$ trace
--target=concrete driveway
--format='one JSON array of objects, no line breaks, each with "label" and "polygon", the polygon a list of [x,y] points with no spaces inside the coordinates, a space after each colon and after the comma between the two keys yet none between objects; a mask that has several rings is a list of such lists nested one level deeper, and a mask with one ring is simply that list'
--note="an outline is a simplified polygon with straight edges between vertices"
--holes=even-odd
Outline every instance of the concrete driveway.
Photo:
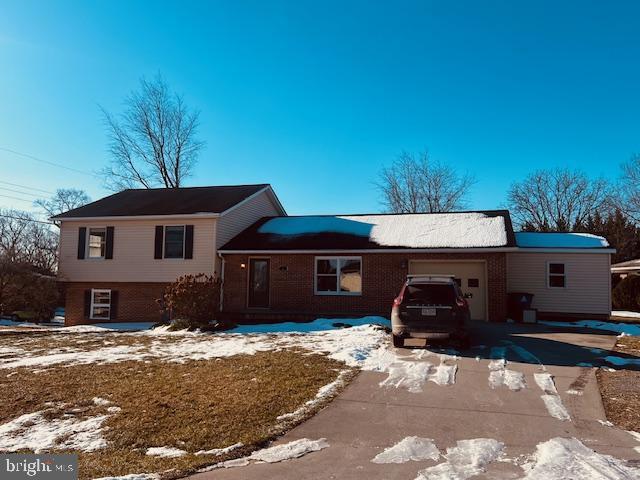
[{"label": "concrete driveway", "polygon": [[[445,363],[458,365],[454,385],[439,385],[431,381],[423,382],[422,391],[412,392],[407,389],[379,386],[387,377],[386,373],[362,372],[350,386],[324,410],[280,439],[278,445],[302,438],[327,438],[329,447],[299,458],[278,463],[260,463],[202,473],[191,477],[198,480],[217,479],[415,479],[419,471],[442,462],[430,460],[391,464],[377,464],[370,461],[379,453],[408,436],[430,437],[442,452],[464,439],[489,438],[503,442],[505,457],[512,461],[491,461],[482,473],[472,478],[520,478],[524,473],[517,460],[535,452],[537,445],[555,437],[574,437],[598,452],[629,461],[628,466],[640,466],[640,453],[633,448],[640,445],[629,433],[598,422],[606,419],[600,399],[594,368],[577,365],[598,364],[604,352],[613,347],[616,337],[599,331],[579,331],[575,329],[503,324],[476,324],[474,328],[474,348],[460,353],[458,358],[443,358]],[[506,370],[524,373],[525,387],[515,392],[506,386],[491,386],[489,382],[491,357],[500,357],[501,352],[507,361]],[[546,393],[537,384],[534,373],[552,373],[559,397],[571,419],[563,421],[552,416],[541,396]],[[407,348],[396,350],[399,357],[408,361],[438,363],[438,355],[429,351]]]}]

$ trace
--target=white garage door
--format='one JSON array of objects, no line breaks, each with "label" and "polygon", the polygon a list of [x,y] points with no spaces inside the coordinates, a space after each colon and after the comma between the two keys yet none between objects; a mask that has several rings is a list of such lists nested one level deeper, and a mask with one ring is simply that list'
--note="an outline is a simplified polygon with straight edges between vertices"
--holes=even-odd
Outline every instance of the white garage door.
[{"label": "white garage door", "polygon": [[486,320],[486,293],[487,289],[486,285],[485,262],[479,262],[430,261],[415,261],[413,260],[409,262],[409,274],[444,275],[453,275],[461,287],[463,293],[468,293],[472,294],[472,298],[467,299],[470,307],[471,314],[471,318],[475,320]]}]

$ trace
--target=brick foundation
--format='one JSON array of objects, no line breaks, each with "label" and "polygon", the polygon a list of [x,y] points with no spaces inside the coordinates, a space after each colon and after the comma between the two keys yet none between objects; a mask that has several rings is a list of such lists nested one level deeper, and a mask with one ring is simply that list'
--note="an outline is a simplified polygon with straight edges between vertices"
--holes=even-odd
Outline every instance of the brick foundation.
[{"label": "brick foundation", "polygon": [[156,300],[162,296],[167,285],[169,285],[165,283],[86,282],[78,283],[64,283],[66,295],[65,316],[65,325],[72,325],[96,323],[104,323],[104,320],[91,320],[85,316],[84,292],[93,288],[102,288],[118,291],[118,299],[117,318],[112,321],[121,322],[156,322],[160,320],[160,310]]},{"label": "brick foundation", "polygon": [[267,316],[271,314],[312,315],[376,315],[389,316],[392,303],[406,277],[408,260],[485,260],[487,268],[488,315],[491,321],[504,321],[506,317],[507,294],[506,289],[506,255],[502,253],[413,254],[374,253],[357,255],[362,257],[362,296],[319,296],[314,294],[314,254],[304,254],[255,255],[255,257],[271,258],[270,271],[271,289],[270,306],[269,310],[247,309],[246,304],[248,283],[247,278],[248,268],[241,268],[241,264],[248,266],[248,255],[224,255],[225,262],[223,311],[229,315],[237,314],[259,317],[261,313]]}]

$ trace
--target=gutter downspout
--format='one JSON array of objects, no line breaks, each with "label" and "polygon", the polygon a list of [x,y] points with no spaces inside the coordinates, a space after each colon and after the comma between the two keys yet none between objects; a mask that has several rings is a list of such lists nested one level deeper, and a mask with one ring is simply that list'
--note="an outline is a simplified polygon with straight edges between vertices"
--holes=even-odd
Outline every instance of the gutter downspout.
[{"label": "gutter downspout", "polygon": [[220,286],[220,288],[219,311],[222,312],[223,308],[224,283],[225,264],[225,260],[221,253],[218,252],[218,257],[220,258],[221,262]]}]

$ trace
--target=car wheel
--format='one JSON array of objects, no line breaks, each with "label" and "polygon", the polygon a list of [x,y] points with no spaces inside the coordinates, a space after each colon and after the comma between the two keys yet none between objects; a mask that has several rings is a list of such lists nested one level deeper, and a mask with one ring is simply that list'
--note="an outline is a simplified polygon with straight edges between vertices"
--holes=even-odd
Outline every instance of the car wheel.
[{"label": "car wheel", "polygon": [[393,339],[393,345],[394,347],[399,348],[404,347],[404,339],[401,337],[396,335],[392,335]]}]

